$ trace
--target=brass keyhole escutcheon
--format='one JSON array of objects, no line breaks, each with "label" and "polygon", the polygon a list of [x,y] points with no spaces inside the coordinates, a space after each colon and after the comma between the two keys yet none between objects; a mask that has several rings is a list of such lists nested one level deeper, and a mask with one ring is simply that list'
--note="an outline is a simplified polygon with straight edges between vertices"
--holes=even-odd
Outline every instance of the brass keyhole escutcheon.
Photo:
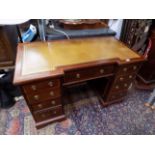
[{"label": "brass keyhole escutcheon", "polygon": [[34,95],[34,99],[37,100],[39,99],[39,95]]},{"label": "brass keyhole escutcheon", "polygon": [[34,84],[33,86],[32,84],[31,89],[35,91],[36,90],[36,86]]},{"label": "brass keyhole escutcheon", "polygon": [[51,81],[47,84],[51,87],[53,87],[53,82]]}]

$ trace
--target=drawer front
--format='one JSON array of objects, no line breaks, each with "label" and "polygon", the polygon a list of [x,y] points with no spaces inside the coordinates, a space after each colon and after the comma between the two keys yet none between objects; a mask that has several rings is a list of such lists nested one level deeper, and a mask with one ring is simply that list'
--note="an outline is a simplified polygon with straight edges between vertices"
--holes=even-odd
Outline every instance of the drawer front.
[{"label": "drawer front", "polygon": [[114,72],[114,67],[113,65],[109,65],[107,66],[100,66],[88,68],[85,68],[77,70],[71,71],[67,71],[65,72],[64,83],[70,83],[78,81],[85,80],[92,78],[101,77],[106,75],[113,74]]},{"label": "drawer front", "polygon": [[129,81],[133,81],[136,75],[131,73],[127,74],[129,75],[122,75],[116,78],[116,82],[119,83],[120,81],[120,83]]},{"label": "drawer front", "polygon": [[139,70],[140,66],[140,64],[128,64],[130,65],[126,65],[122,66],[118,72],[118,74],[123,75],[123,74],[127,74],[131,73],[136,72]]},{"label": "drawer front", "polygon": [[60,80],[58,79],[54,79],[52,80],[46,80],[38,82],[32,83],[33,84],[24,85],[23,88],[25,92],[26,93],[35,93],[41,91],[45,89],[56,88],[56,87],[60,87]]},{"label": "drawer front", "polygon": [[116,91],[127,90],[129,87],[131,83],[132,82],[129,81],[125,82],[119,83],[121,82],[117,83],[115,83],[112,88],[112,91]]},{"label": "drawer front", "polygon": [[48,100],[53,99],[59,97],[60,97],[61,93],[59,88],[55,89],[50,89],[46,91],[39,93],[36,92],[35,94],[27,94],[27,98],[28,98],[30,104],[34,104],[42,102]]},{"label": "drawer front", "polygon": [[46,109],[52,107],[50,108],[61,105],[61,99],[59,98],[55,99],[54,99],[42,102],[43,103],[33,104],[31,107],[32,111],[35,112],[37,111]]},{"label": "drawer front", "polygon": [[108,101],[112,101],[115,100],[120,99],[126,96],[127,92],[120,92],[118,93],[113,93],[108,97]]},{"label": "drawer front", "polygon": [[46,110],[42,112],[33,113],[34,118],[36,122],[38,122],[46,120],[59,116],[63,114],[63,110],[62,106],[58,106],[60,107],[53,108],[48,110]]}]

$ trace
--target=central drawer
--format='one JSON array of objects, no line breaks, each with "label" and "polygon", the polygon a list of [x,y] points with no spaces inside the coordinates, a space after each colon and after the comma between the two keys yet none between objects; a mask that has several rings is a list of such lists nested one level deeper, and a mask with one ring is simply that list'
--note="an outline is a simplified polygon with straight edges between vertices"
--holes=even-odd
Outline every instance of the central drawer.
[{"label": "central drawer", "polygon": [[100,66],[92,67],[79,69],[68,71],[66,71],[64,77],[64,83],[72,83],[80,81],[87,80],[94,78],[100,77],[112,74],[114,73],[114,65],[104,65]]},{"label": "central drawer", "polygon": [[60,89],[61,88],[58,88],[54,89],[49,89],[41,92],[37,92],[33,94],[27,94],[27,98],[28,98],[30,104],[34,104],[42,102],[48,100],[53,99],[59,97],[60,97],[61,94]]}]

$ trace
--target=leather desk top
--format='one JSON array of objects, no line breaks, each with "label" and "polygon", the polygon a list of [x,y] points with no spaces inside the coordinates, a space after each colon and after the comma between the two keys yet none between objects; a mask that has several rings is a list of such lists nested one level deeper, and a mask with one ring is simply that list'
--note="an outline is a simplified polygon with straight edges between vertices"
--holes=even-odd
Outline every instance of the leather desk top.
[{"label": "leather desk top", "polygon": [[40,77],[44,77],[43,73],[45,72],[49,74],[45,76],[50,76],[53,72],[53,76],[54,75],[58,67],[67,66],[78,64],[93,62],[103,61],[115,59],[119,59],[119,61],[127,61],[130,59],[137,59],[142,57],[133,51],[117,40],[113,37],[96,37],[94,38],[84,38],[80,39],[62,40],[46,42],[23,43],[19,44],[18,47],[17,55],[15,72],[14,83],[18,83],[20,80],[18,79],[22,79],[22,82],[24,77],[31,77],[31,79],[33,79],[33,75],[38,74],[43,75]]}]

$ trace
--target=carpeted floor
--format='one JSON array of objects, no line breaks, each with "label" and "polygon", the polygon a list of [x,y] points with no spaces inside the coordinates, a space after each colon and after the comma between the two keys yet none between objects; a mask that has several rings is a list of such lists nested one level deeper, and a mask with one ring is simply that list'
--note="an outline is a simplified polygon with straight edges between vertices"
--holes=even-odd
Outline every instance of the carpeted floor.
[{"label": "carpeted floor", "polygon": [[18,102],[12,108],[5,110],[0,108],[0,134],[5,134],[9,135],[16,134],[22,135],[20,134],[46,134],[50,135],[57,134],[69,134],[73,135],[75,134],[80,135],[80,134],[84,135],[91,134],[109,135],[114,134],[124,135],[129,134],[127,135],[134,134],[155,134],[155,111],[152,111],[151,109],[144,106],[144,103],[148,98],[151,92],[149,91],[143,91],[137,90],[133,88],[129,91],[128,95],[124,101],[118,104],[112,105],[106,108],[102,108],[97,98],[91,89],[87,87],[81,87],[68,90],[70,94],[70,100],[65,100],[66,105],[65,108],[65,112],[67,116],[66,120],[49,125],[41,129],[37,130],[34,125],[34,121],[24,100],[24,99]]}]

